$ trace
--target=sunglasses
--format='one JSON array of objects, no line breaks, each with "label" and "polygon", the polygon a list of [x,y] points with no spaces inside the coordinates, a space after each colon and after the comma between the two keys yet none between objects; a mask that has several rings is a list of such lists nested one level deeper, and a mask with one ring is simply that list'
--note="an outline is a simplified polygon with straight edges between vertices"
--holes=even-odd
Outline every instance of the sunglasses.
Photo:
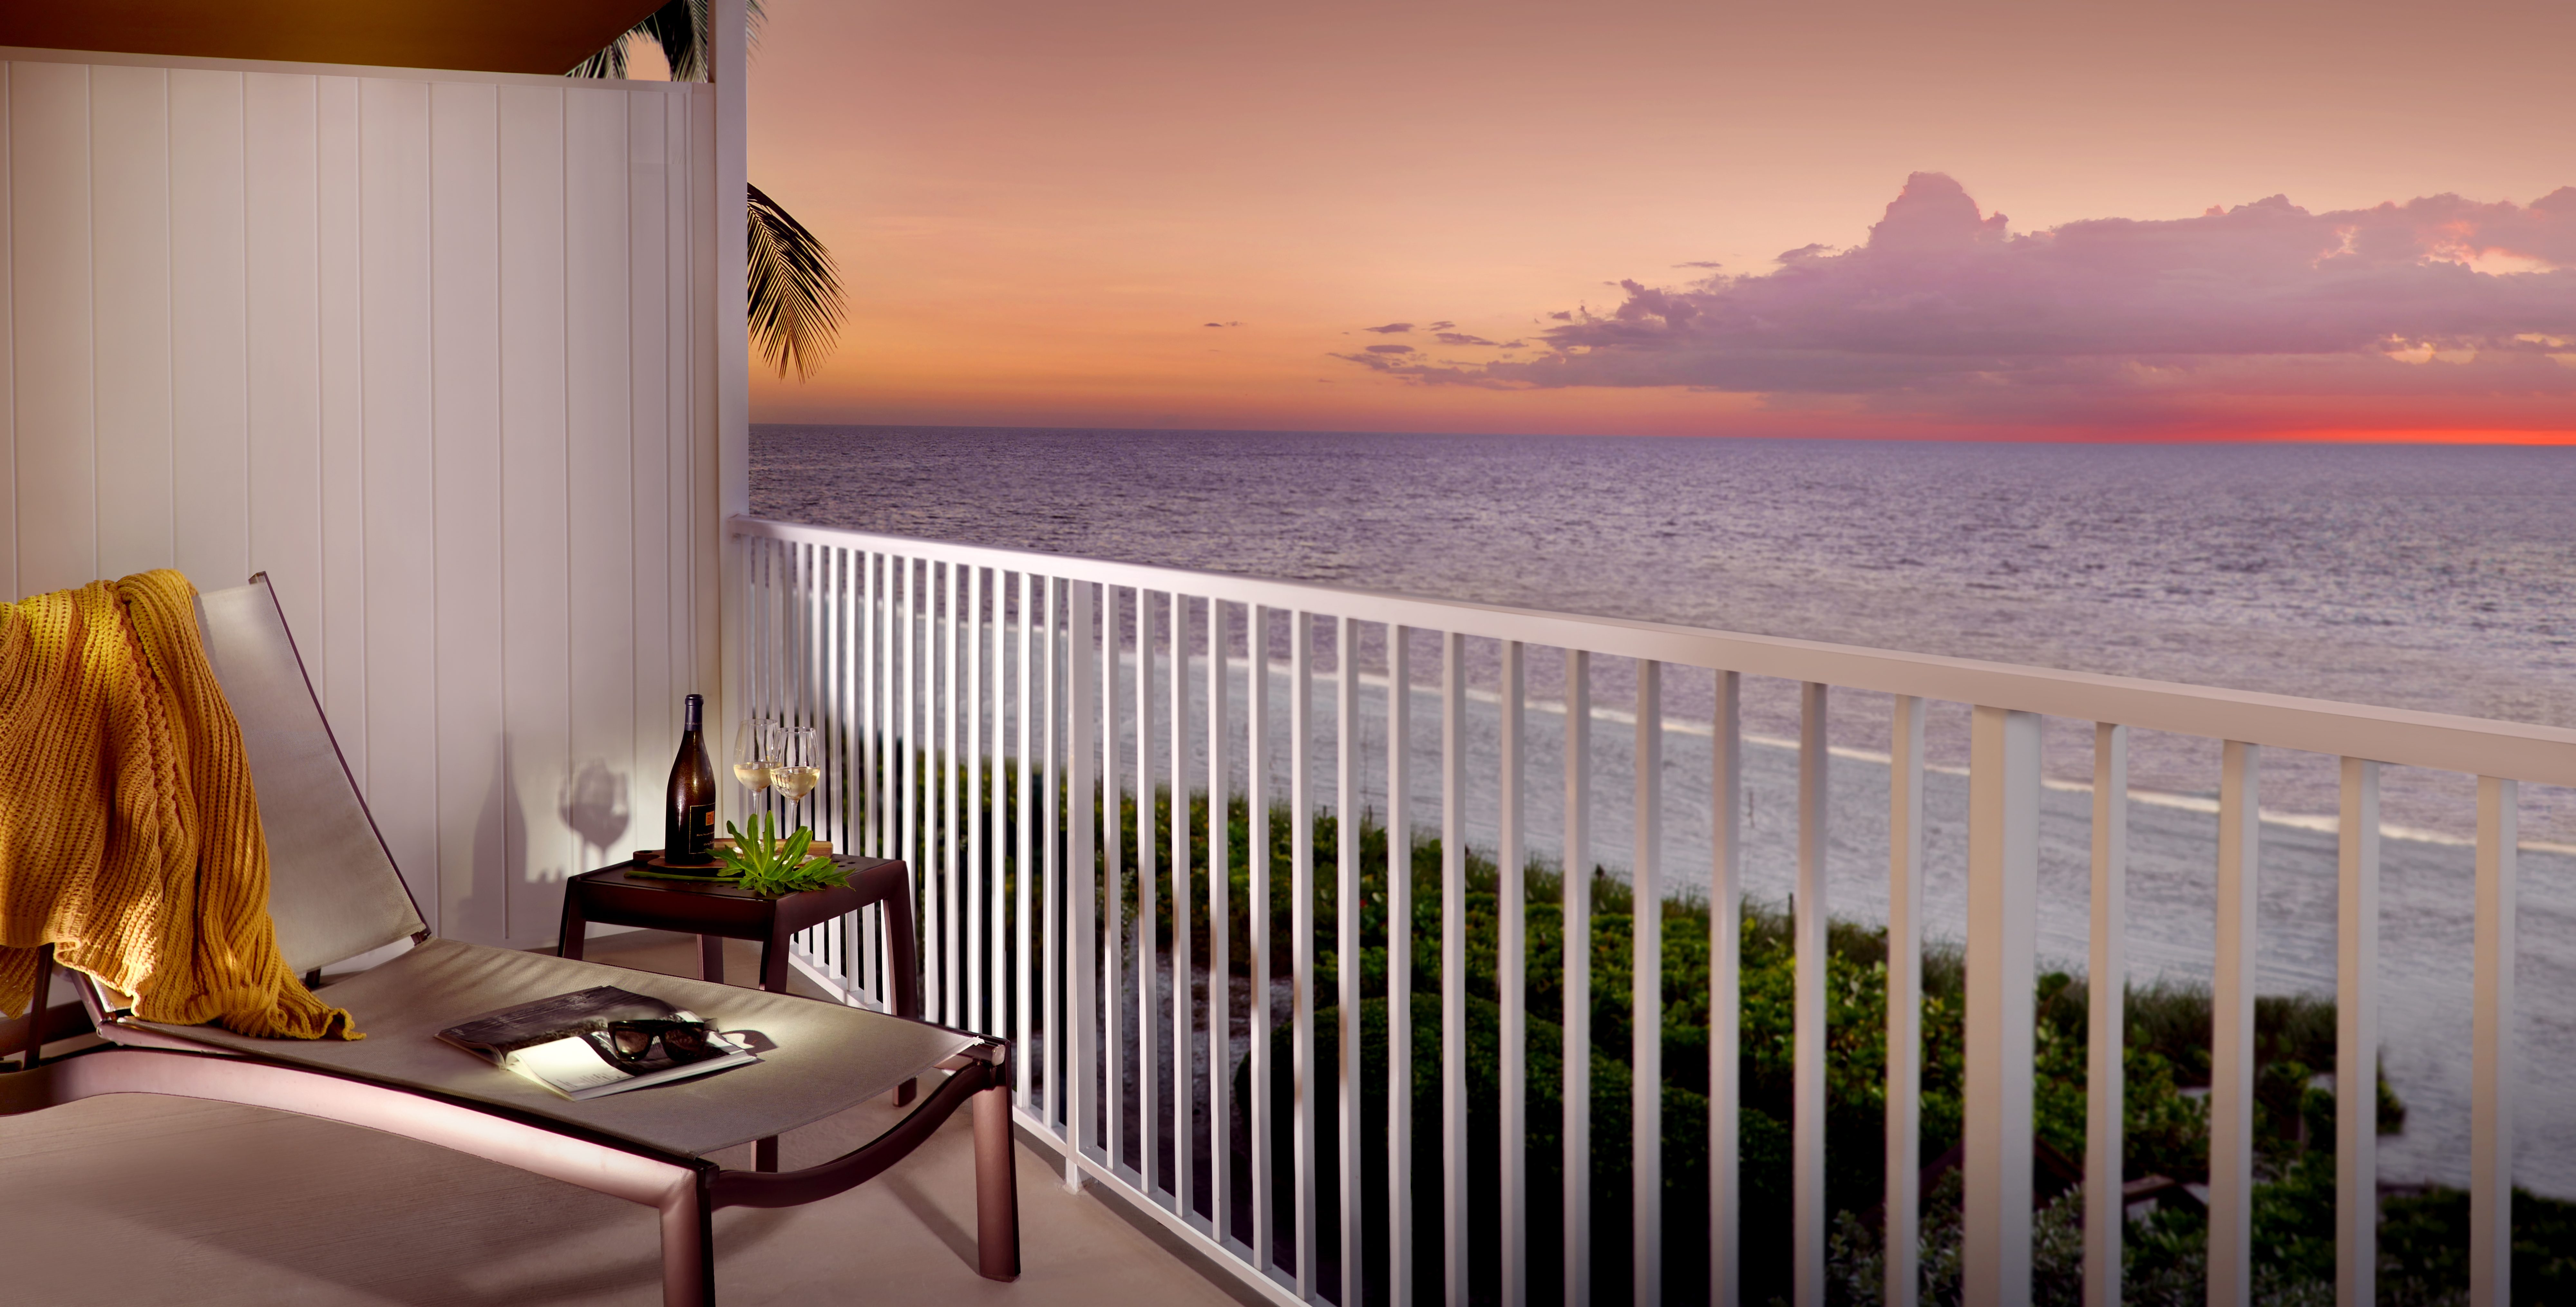
[{"label": "sunglasses", "polygon": [[723,1055],[724,1051],[712,1045],[707,1022],[674,1019],[641,1019],[610,1022],[596,1042],[605,1053],[622,1063],[640,1063],[649,1059],[657,1040],[672,1063],[683,1063],[704,1060]]}]

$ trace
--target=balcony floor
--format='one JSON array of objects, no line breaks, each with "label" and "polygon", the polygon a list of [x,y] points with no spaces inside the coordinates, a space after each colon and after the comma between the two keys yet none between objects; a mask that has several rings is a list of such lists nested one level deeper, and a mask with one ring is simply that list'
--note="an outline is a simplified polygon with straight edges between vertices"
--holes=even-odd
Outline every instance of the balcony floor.
[{"label": "balcony floor", "polygon": [[[0,1299],[54,1307],[161,1302],[213,1305],[659,1304],[656,1223],[649,1209],[410,1140],[258,1109],[143,1096],[111,1096],[0,1122],[0,1247],[10,1248]],[[715,1219],[720,1303],[731,1306],[862,1301],[874,1305],[1007,1303],[1196,1305],[1235,1301],[1098,1202],[1068,1193],[1043,1156],[1022,1147],[1019,1172],[1025,1274],[1013,1285],[975,1275],[970,1126],[962,1113],[914,1156],[881,1178],[830,1200],[787,1210],[724,1210]],[[790,1134],[782,1141],[785,1166],[810,1165],[864,1141],[898,1116],[883,1100]],[[594,941],[592,958],[652,970],[693,973],[696,944],[680,936],[635,936]],[[727,964],[737,980],[756,974],[756,946],[738,942]],[[747,1145],[719,1157],[729,1166],[751,1166]]]}]

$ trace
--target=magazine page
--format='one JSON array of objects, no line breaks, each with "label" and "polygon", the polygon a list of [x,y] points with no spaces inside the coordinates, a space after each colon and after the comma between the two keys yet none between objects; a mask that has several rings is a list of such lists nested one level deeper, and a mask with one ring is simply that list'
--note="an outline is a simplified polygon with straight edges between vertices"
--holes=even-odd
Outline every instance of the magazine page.
[{"label": "magazine page", "polygon": [[736,1041],[711,1032],[708,1040],[722,1055],[698,1061],[676,1062],[660,1054],[632,1068],[614,1061],[598,1046],[598,1035],[577,1035],[512,1051],[504,1066],[576,1102],[693,1077],[758,1061],[758,1057]]}]

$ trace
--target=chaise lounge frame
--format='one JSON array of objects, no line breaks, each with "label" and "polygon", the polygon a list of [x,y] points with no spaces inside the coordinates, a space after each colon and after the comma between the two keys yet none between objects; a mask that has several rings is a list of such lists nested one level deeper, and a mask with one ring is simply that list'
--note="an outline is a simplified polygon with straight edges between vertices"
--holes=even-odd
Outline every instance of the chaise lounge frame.
[{"label": "chaise lounge frame", "polygon": [[[875,1139],[831,1161],[796,1171],[729,1170],[703,1156],[713,1148],[660,1137],[597,1106],[635,1096],[556,1104],[513,1076],[454,1053],[462,1088],[339,1070],[316,1062],[366,1045],[245,1038],[209,1027],[177,1027],[138,1020],[118,993],[73,972],[90,1023],[108,1044],[40,1062],[33,1042],[20,1071],[0,1076],[0,1115],[25,1113],[105,1094],[144,1093],[243,1104],[359,1126],[432,1143],[653,1208],[659,1213],[664,1307],[711,1307],[715,1300],[713,1212],[726,1207],[787,1207],[829,1198],[876,1177],[914,1151],[959,1109],[973,1105],[980,1275],[1008,1281],[1020,1270],[1015,1160],[1004,1041],[907,1018],[693,981],[618,971],[620,983],[713,1004],[751,1004],[753,1011],[874,1041],[873,1074],[834,1090],[852,1107],[935,1069],[949,1074],[911,1113]],[[528,1001],[600,981],[601,965],[438,940],[423,924],[329,730],[264,573],[242,588],[200,596],[199,612],[210,655],[243,727],[272,852],[272,904],[289,962],[311,969],[407,940],[430,969],[443,962],[555,977],[522,996]],[[725,1112],[754,1114],[755,1066],[640,1092],[651,1096],[694,1084]],[[31,1042],[77,1027],[70,1013],[46,1011],[43,977],[26,1021]],[[756,1127],[763,1136],[815,1119],[810,1067],[799,1106],[784,1119]],[[310,890],[343,890],[316,919]],[[390,1033],[353,1008],[361,1028],[384,1040]],[[925,1047],[940,1054],[914,1063],[899,1059]]]}]

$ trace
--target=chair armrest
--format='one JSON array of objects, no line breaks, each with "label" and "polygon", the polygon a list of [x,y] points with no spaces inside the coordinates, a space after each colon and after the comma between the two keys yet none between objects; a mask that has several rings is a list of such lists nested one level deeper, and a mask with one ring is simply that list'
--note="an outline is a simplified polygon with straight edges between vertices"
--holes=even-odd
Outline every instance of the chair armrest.
[{"label": "chair armrest", "polygon": [[938,1066],[952,1071],[947,1080],[905,1118],[873,1140],[833,1160],[805,1169],[783,1172],[721,1170],[712,1180],[712,1208],[795,1206],[833,1196],[876,1177],[917,1149],[952,1115],[983,1091],[1006,1087],[1005,1065],[1007,1045],[992,1041],[972,1046]]}]

